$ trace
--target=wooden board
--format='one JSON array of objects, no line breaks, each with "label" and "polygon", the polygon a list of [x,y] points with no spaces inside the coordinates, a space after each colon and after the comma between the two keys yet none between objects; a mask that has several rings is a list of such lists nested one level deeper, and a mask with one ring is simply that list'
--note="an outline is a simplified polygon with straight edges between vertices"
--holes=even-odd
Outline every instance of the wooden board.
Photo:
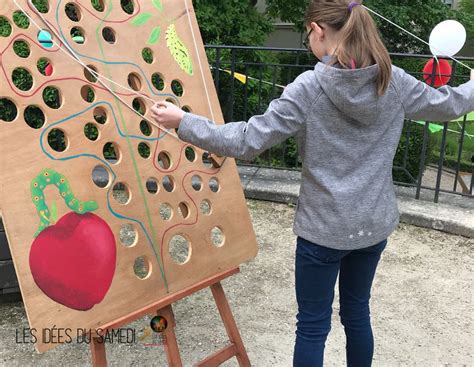
[{"label": "wooden board", "polygon": [[[257,245],[235,163],[228,158],[220,169],[208,164],[205,152],[180,141],[151,125],[151,135],[141,119],[57,46],[70,45],[83,62],[130,91],[104,80],[107,85],[130,106],[145,110],[147,117],[152,103],[144,95],[157,100],[169,99],[195,113],[207,116],[221,124],[223,120],[191,0],[132,1],[133,13],[128,15],[118,0],[97,1],[104,6],[101,11],[95,9],[89,0],[66,1],[49,0],[49,10],[40,17],[26,0],[5,0],[0,3],[0,21],[11,24],[11,33],[0,38],[0,99],[13,104],[18,112],[0,123],[0,206],[30,325],[38,331],[37,351],[44,351],[57,345],[42,338],[41,330],[53,328],[92,329],[111,322],[216,274],[238,266],[256,256]],[[19,6],[58,44],[49,44],[32,21],[26,29],[17,26]],[[13,82],[13,75],[26,74],[17,68],[25,68],[32,78],[17,86]],[[143,59],[143,48],[149,48],[153,54],[152,64]],[[55,87],[59,92],[59,100],[54,94],[48,87]],[[18,53],[25,43],[30,52]],[[41,58],[47,59],[39,70],[37,64]],[[44,126],[38,126],[41,115],[44,114]],[[83,41],[76,36],[82,32]]]}]

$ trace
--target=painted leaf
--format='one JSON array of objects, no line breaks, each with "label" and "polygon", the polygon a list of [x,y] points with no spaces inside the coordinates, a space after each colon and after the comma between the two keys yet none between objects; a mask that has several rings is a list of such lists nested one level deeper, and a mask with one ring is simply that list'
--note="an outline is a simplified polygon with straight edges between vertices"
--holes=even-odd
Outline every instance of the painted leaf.
[{"label": "painted leaf", "polygon": [[50,219],[52,223],[56,223],[58,218],[58,209],[56,201],[53,201],[51,207],[51,212]]},{"label": "painted leaf", "polygon": [[168,28],[166,34],[167,46],[175,60],[183,71],[190,75],[193,75],[193,67],[191,58],[188,50],[182,41],[177,34],[175,24],[171,24]]},{"label": "painted leaf", "polygon": [[153,17],[154,16],[150,13],[142,13],[137,16],[131,21],[131,24],[136,27],[141,26],[148,22],[149,19]]},{"label": "painted leaf", "polygon": [[161,11],[163,10],[163,6],[162,5],[161,0],[154,0],[152,1],[154,6],[159,10]]},{"label": "painted leaf", "polygon": [[159,27],[155,27],[152,31],[149,38],[147,42],[149,45],[153,45],[157,43],[160,37],[161,33],[161,28]]}]

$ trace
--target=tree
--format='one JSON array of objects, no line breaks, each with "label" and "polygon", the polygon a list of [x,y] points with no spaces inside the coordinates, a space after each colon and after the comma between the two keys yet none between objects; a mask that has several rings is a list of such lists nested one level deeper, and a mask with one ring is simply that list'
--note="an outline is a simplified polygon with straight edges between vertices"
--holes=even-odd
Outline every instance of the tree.
[{"label": "tree", "polygon": [[[424,40],[428,40],[432,29],[440,22],[447,19],[456,19],[465,25],[470,34],[474,34],[474,14],[473,10],[459,11],[450,9],[440,0],[365,0],[364,5],[389,19]],[[373,15],[389,51],[398,52],[429,53],[429,47],[377,16]],[[284,21],[295,23],[297,29],[303,29],[303,18],[305,10],[309,1],[293,0],[267,0],[269,15],[280,18]],[[474,0],[463,0],[462,6],[470,10],[469,4],[474,4]]]},{"label": "tree", "polygon": [[254,6],[253,1],[237,0],[195,0],[194,4],[204,43],[209,44],[248,45],[262,45],[273,28],[271,20],[268,15],[259,13]]},{"label": "tree", "polygon": [[474,15],[474,0],[462,0],[460,3],[460,9],[461,11],[469,14],[470,15]]}]

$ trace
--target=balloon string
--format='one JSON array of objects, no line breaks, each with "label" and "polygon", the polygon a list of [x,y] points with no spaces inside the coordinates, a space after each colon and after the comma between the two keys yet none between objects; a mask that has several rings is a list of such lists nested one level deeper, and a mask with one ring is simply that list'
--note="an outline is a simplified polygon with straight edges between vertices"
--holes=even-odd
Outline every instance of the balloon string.
[{"label": "balloon string", "polygon": [[[365,9],[381,18],[382,19],[388,22],[401,30],[410,35],[421,42],[429,46],[437,52],[441,54],[443,53],[438,49],[434,47],[432,47],[429,43],[412,33],[400,26],[385,17],[373,10],[364,5],[361,4]],[[448,56],[449,58],[470,70],[472,70],[472,68],[460,61],[451,56]]]}]

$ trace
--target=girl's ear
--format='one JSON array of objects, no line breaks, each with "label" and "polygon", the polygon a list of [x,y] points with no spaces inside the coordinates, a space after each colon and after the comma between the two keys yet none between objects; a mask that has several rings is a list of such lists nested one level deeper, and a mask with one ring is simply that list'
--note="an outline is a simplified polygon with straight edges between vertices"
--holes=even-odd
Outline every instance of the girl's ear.
[{"label": "girl's ear", "polygon": [[315,22],[311,22],[311,24],[310,25],[313,30],[320,41],[322,41],[323,40],[325,35],[324,30],[324,28],[320,26]]}]

